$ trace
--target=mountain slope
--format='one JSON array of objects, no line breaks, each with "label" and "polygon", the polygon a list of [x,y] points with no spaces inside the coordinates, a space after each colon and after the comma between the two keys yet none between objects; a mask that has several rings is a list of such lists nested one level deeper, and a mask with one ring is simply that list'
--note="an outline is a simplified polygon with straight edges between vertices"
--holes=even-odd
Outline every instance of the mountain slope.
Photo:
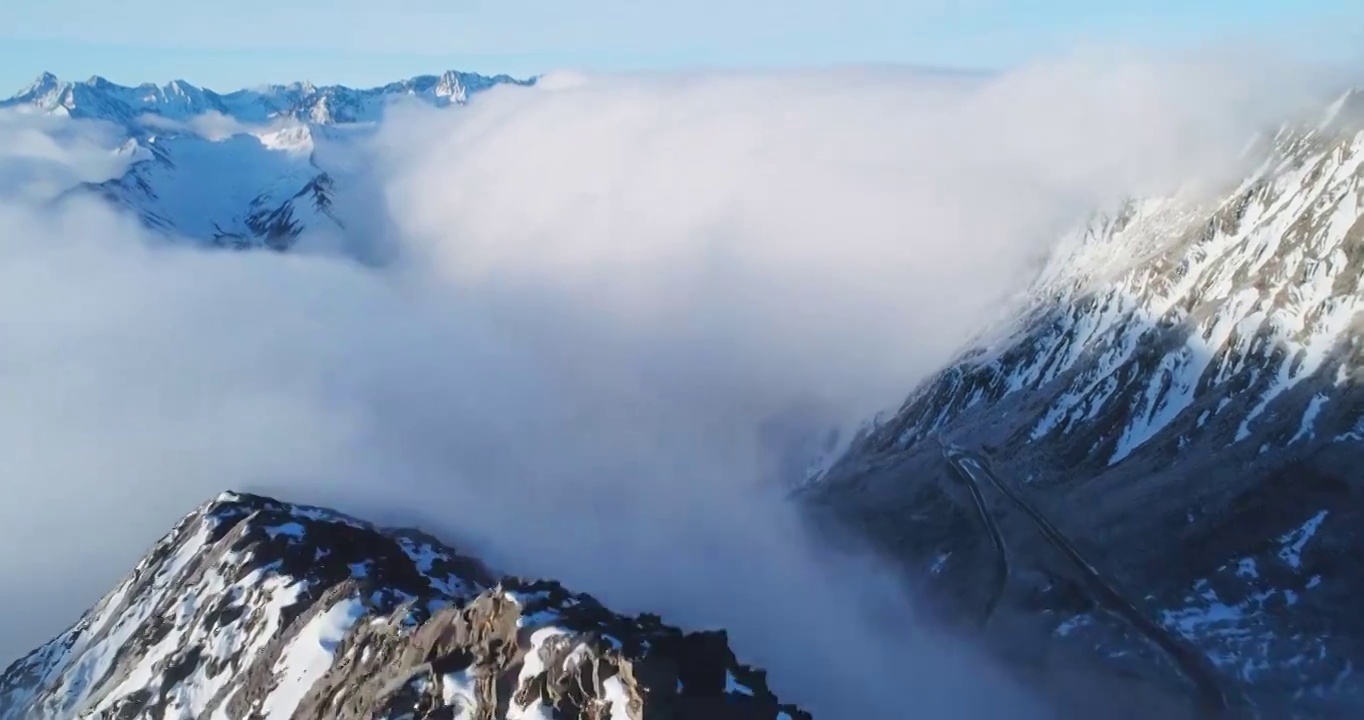
[{"label": "mountain slope", "polygon": [[193,512],[152,548],[131,574],[65,633],[14,663],[0,678],[0,719],[137,718],[312,718],[334,720],[369,718],[698,718],[809,718],[793,706],[783,705],[767,690],[763,672],[738,664],[720,632],[682,633],[651,616],[627,617],[610,612],[589,596],[571,593],[556,583],[499,577],[477,562],[416,531],[384,530],[330,511],[229,492]]},{"label": "mountain slope", "polygon": [[[994,474],[1059,528],[1086,560],[1177,643],[1202,653],[1239,704],[1268,714],[1364,708],[1364,622],[1347,609],[1364,590],[1364,571],[1346,559],[1364,548],[1360,494],[1364,489],[1364,145],[1364,95],[1344,94],[1316,124],[1285,129],[1263,144],[1263,164],[1214,201],[1188,194],[1130,202],[1117,213],[1098,216],[1063,242],[1016,313],[981,335],[951,365],[919,387],[893,417],[881,418],[806,495],[818,506],[832,506],[911,570],[970,608],[996,601],[980,588],[991,586],[973,566],[999,553],[987,539],[952,453],[963,450],[993,466]],[[981,500],[1001,531],[1012,562],[1002,622],[1095,651],[1115,664],[1177,685],[1169,659],[1104,612],[1084,583],[1006,494]]]}]

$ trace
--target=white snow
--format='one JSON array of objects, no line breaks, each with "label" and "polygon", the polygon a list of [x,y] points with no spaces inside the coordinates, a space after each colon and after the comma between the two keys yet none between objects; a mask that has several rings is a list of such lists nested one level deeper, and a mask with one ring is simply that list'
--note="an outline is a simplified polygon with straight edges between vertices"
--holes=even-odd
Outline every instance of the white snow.
[{"label": "white snow", "polygon": [[564,632],[558,628],[550,627],[561,619],[561,614],[551,608],[547,608],[528,613],[524,610],[527,606],[545,598],[543,593],[530,594],[504,590],[502,595],[518,607],[520,614],[517,620],[517,626],[521,628],[542,628]]},{"label": "white snow", "polygon": [[[983,386],[995,387],[1005,397],[1069,376],[1032,419],[1031,439],[1091,431],[1094,422],[1123,419],[1095,448],[1112,441],[1110,464],[1121,462],[1198,408],[1191,425],[1201,429],[1230,406],[1233,396],[1249,399],[1236,425],[1235,438],[1247,441],[1267,418],[1282,419],[1281,402],[1289,391],[1324,371],[1341,374],[1326,364],[1338,343],[1357,337],[1349,328],[1364,306],[1357,278],[1349,276],[1345,240],[1362,216],[1360,169],[1364,167],[1364,133],[1332,145],[1308,149],[1292,162],[1268,162],[1219,203],[1208,205],[1194,195],[1133,203],[1128,223],[1120,229],[1109,215],[1097,215],[1087,226],[1066,235],[1022,304],[967,346],[948,371],[917,398],[934,397],[940,403],[898,434],[902,446],[941,427],[978,401]],[[1303,412],[1297,440],[1311,439],[1326,398],[1318,392]],[[1215,212],[1241,214],[1235,225],[1208,222]],[[1157,355],[1136,354],[1176,339],[1181,340]],[[1186,446],[1199,442],[1202,434],[1180,430]],[[1336,439],[1364,439],[1363,418],[1358,429]],[[1022,358],[1008,364],[999,361],[1006,352]],[[1273,352],[1282,359],[1266,363]]]},{"label": "white snow", "polygon": [[[568,631],[555,627],[543,627],[533,632],[530,637],[530,646],[523,657],[521,670],[518,675],[517,686],[523,686],[537,676],[547,671],[541,653],[546,642],[555,637],[569,635]],[[513,701],[509,707],[506,720],[552,720],[551,709],[544,707],[538,696],[525,706],[519,706]],[[571,651],[564,659],[564,670],[586,658],[587,650],[586,645],[580,644]]]},{"label": "white snow", "polygon": [[[209,528],[201,526],[187,538],[175,530],[161,541],[161,545],[178,541],[175,551],[155,570],[150,587],[143,590],[136,599],[126,596],[131,589],[131,578],[101,603],[88,627],[77,636],[72,646],[46,674],[61,690],[45,709],[55,716],[71,716],[76,709],[84,706],[102,690],[102,685],[127,641],[158,608],[166,594],[194,558],[200,554],[208,538]],[[150,663],[144,663],[145,667],[134,668],[134,672],[149,672]],[[145,561],[138,566],[139,571],[152,570]],[[168,651],[158,646],[152,651],[164,654]]]},{"label": "white snow", "polygon": [[753,696],[753,691],[748,687],[740,683],[728,669],[726,672],[726,685],[725,692]]},{"label": "white snow", "polygon": [[[1268,584],[1274,576],[1261,573],[1254,558],[1242,558],[1217,569],[1223,579],[1236,578],[1240,583],[1219,583],[1231,593],[1240,595],[1238,600],[1222,599],[1207,578],[1197,581],[1180,606],[1161,611],[1161,623],[1200,644],[1214,663],[1246,682],[1254,682],[1260,674],[1272,669],[1327,661],[1323,638],[1295,635],[1281,640],[1303,643],[1314,649],[1314,658],[1302,656],[1286,661],[1274,654],[1275,639],[1265,625],[1264,616],[1266,612],[1279,612],[1277,605],[1292,607],[1302,602],[1302,591],[1294,587],[1276,587]],[[1279,541],[1291,543],[1279,555],[1297,568],[1297,553],[1324,517],[1324,512],[1310,518],[1303,526],[1281,537]],[[1314,574],[1302,588],[1310,591],[1321,584],[1321,577]]]},{"label": "white snow", "polygon": [[398,541],[399,545],[421,573],[426,577],[429,585],[439,593],[455,597],[471,596],[482,590],[477,584],[460,577],[453,572],[442,574],[435,573],[436,563],[449,563],[454,559],[443,551],[438,550],[431,543],[424,541],[419,542],[408,536],[399,536]]},{"label": "white snow", "polygon": [[263,720],[289,720],[311,687],[331,666],[337,645],[353,625],[364,613],[364,607],[359,598],[348,598],[332,606],[309,621],[298,633],[280,656],[273,669],[278,680],[275,688],[262,703]]},{"label": "white snow", "polygon": [[1058,636],[1065,637],[1073,633],[1075,630],[1088,625],[1092,622],[1092,618],[1088,615],[1080,614],[1068,618],[1057,626],[1054,631]]},{"label": "white snow", "polygon": [[618,676],[613,676],[602,683],[605,700],[610,703],[610,713],[609,720],[635,720],[630,716],[628,708],[629,697],[623,683]]},{"label": "white snow", "polygon": [[1321,510],[1311,517],[1300,527],[1281,536],[1279,540],[1282,545],[1279,556],[1282,560],[1295,569],[1301,567],[1301,553],[1306,544],[1313,536],[1328,514],[1328,510]]},{"label": "white snow", "polygon": [[441,678],[442,701],[445,705],[454,709],[454,720],[473,720],[478,710],[479,704],[477,699],[476,680],[466,669],[457,672],[444,674]]},{"label": "white snow", "polygon": [[440,77],[424,76],[368,90],[295,84],[219,95],[178,80],[164,86],[125,87],[97,78],[78,84],[45,77],[12,99],[0,101],[0,107],[101,120],[121,129],[122,144],[109,150],[111,171],[93,180],[111,179],[99,188],[99,194],[140,217],[150,227],[204,242],[260,244],[260,233],[253,229],[249,218],[284,209],[303,229],[330,234],[345,222],[306,198],[295,204],[285,205],[324,171],[332,178],[343,175],[359,154],[353,148],[375,129],[393,97],[414,98],[437,108],[466,102],[470,95],[511,79],[450,72]]},{"label": "white snow", "polygon": [[545,667],[540,653],[544,644],[553,637],[568,635],[566,630],[556,627],[544,627],[533,632],[530,637],[530,647],[527,651],[523,662],[523,666],[520,676],[523,681],[545,672]]},{"label": "white snow", "polygon": [[1289,444],[1295,443],[1302,439],[1315,439],[1314,425],[1323,405],[1329,401],[1328,395],[1317,393],[1310,401],[1303,415],[1299,429],[1295,435],[1290,439]]}]

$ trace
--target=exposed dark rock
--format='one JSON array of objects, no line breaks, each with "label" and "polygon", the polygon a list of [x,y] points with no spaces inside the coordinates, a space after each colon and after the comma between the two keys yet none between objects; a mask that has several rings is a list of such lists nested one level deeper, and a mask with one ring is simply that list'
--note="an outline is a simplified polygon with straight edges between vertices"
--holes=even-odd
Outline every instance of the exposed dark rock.
[{"label": "exposed dark rock", "polygon": [[590,596],[570,592],[557,583],[499,576],[478,562],[414,530],[383,530],[340,514],[249,495],[226,494],[187,517],[155,546],[120,586],[63,635],[13,664],[0,678],[0,719],[19,720],[113,717],[128,720],[179,717],[248,719],[271,717],[324,720],[545,717],[597,720],[808,719],[808,714],[779,702],[767,687],[764,673],[737,662],[723,632],[686,633],[650,615],[630,617],[611,612]]}]

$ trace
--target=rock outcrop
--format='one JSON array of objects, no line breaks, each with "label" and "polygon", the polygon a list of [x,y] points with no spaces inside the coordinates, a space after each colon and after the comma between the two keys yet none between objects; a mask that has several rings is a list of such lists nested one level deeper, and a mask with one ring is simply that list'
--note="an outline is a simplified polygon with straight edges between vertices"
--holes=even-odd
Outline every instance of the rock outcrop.
[{"label": "rock outcrop", "polygon": [[723,632],[684,632],[648,615],[628,617],[610,611],[588,595],[572,593],[556,582],[503,577],[419,531],[381,529],[338,513],[230,492],[195,511],[159,542],[126,579],[64,634],[12,664],[0,677],[0,719],[22,720],[206,718],[296,720],[560,718],[591,720],[808,720],[810,715],[779,701],[768,688],[763,672],[738,663]]}]

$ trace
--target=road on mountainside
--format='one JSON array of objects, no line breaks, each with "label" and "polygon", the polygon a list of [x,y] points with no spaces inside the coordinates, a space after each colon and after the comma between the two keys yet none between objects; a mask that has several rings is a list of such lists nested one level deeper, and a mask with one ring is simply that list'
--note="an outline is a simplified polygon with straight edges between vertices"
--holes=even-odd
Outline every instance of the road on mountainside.
[{"label": "road on mountainside", "polygon": [[1034,508],[1002,483],[988,467],[988,461],[980,456],[954,447],[943,445],[943,453],[948,462],[958,473],[970,478],[972,485],[977,485],[982,478],[987,481],[1030,519],[1049,543],[1071,561],[1095,600],[1104,608],[1123,619],[1140,632],[1170,657],[1197,692],[1201,709],[1205,717],[1224,717],[1230,705],[1215,672],[1203,654],[1179,641],[1167,630],[1149,618],[1127,600],[1102,577],[1099,573],[1057,529]]},{"label": "road on mountainside", "polygon": [[[974,476],[960,468],[949,456],[949,466],[969,490],[980,520],[986,529],[996,550],[996,559],[991,592],[984,609],[983,615],[979,622],[981,627],[986,627],[1005,591],[1009,575],[1009,566],[1008,553],[1005,543],[993,516],[988,510],[981,490]],[[944,453],[948,452],[944,446]]]}]

